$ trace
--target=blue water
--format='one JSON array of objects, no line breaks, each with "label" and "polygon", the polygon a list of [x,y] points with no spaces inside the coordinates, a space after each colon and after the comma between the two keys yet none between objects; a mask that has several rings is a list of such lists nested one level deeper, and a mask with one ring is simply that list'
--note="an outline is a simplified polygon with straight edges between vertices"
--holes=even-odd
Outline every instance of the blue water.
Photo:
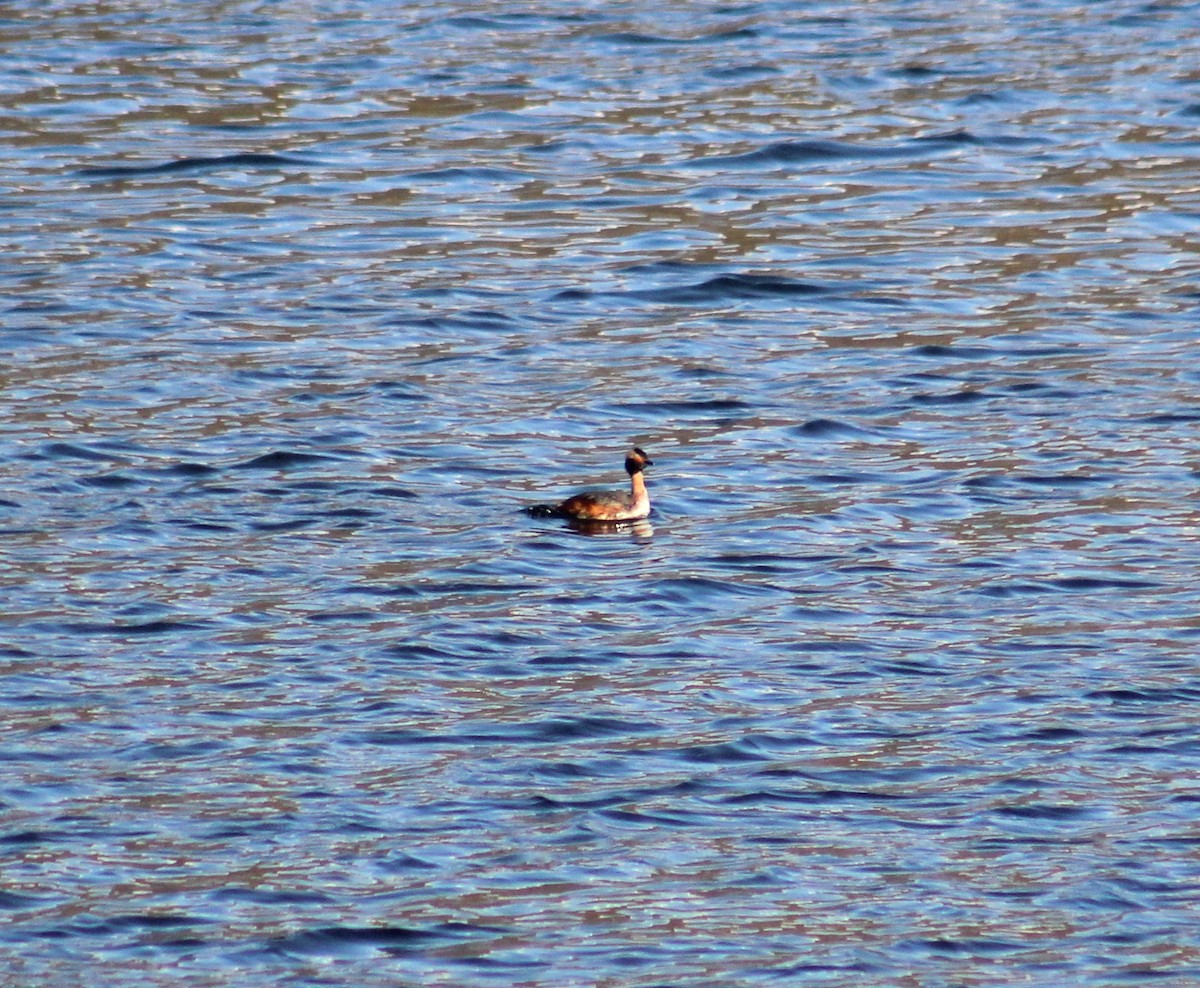
[{"label": "blue water", "polygon": [[[0,862],[0,983],[16,985],[1112,985],[1200,983],[1200,692],[1198,283],[1200,28],[1196,5],[703,4],[167,3],[10,3],[0,15],[0,346]],[[648,450],[653,514],[645,524],[586,533],[521,511],[585,487],[619,486],[629,445]]]}]

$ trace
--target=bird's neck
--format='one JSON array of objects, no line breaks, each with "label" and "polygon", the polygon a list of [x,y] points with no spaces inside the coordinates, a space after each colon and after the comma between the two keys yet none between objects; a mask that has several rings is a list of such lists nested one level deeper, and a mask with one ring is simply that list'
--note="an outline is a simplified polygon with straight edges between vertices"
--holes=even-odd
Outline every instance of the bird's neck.
[{"label": "bird's neck", "polygon": [[631,488],[631,495],[635,501],[640,501],[649,497],[646,486],[643,472],[639,471],[632,474],[630,478]]}]

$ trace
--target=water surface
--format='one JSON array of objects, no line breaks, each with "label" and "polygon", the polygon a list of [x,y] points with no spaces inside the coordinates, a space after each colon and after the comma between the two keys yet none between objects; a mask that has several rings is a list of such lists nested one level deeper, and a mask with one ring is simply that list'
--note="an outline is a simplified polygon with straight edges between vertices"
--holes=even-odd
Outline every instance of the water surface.
[{"label": "water surface", "polygon": [[[1195,7],[1109,3],[960,6],[946,3],[557,4],[10,3],[0,19],[2,366],[0,370],[0,726],[6,984],[1097,985],[1200,981],[1196,856],[1200,606],[1196,455],[1200,74]],[[655,457],[649,525],[587,535],[520,511],[585,486],[620,484],[623,449],[634,442]]]}]

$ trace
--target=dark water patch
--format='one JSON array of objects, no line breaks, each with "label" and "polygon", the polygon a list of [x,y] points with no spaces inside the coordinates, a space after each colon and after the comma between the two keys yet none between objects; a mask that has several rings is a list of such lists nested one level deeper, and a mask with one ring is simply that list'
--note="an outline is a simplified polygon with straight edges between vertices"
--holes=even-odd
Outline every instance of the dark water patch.
[{"label": "dark water patch", "polygon": [[456,924],[452,927],[444,925],[427,928],[392,926],[363,927],[329,926],[301,932],[269,942],[269,948],[280,953],[337,958],[354,956],[367,949],[391,956],[401,956],[424,951],[433,946],[458,939],[471,932],[496,932],[491,928],[474,927],[469,924]]},{"label": "dark water patch", "polygon": [[883,157],[890,156],[887,151],[865,145],[857,145],[831,140],[790,140],[773,142],[753,151],[734,154],[710,155],[694,159],[688,164],[698,167],[767,167],[785,165],[800,165],[849,160],[856,158]]},{"label": "dark water patch", "polygon": [[348,506],[329,509],[323,513],[324,517],[333,518],[343,518],[353,521],[374,519],[384,516],[382,511]]},{"label": "dark water patch", "polygon": [[813,485],[839,488],[844,487],[888,483],[890,478],[887,474],[860,472],[858,473],[824,473],[812,475],[809,480]]},{"label": "dark water patch", "polygon": [[708,380],[729,379],[735,376],[728,372],[714,367],[706,366],[690,366],[676,370],[676,376],[686,380]]},{"label": "dark water patch", "polygon": [[1015,482],[1041,487],[1073,487],[1104,483],[1110,483],[1116,479],[1113,475],[1098,475],[1079,472],[1066,474],[1019,474],[1012,478]]},{"label": "dark water patch", "polygon": [[376,619],[378,615],[370,611],[323,611],[311,613],[305,616],[305,620],[318,624],[327,624],[344,622],[351,623],[359,623]]},{"label": "dark water patch", "polygon": [[1145,422],[1149,424],[1185,424],[1200,421],[1200,411],[1180,411],[1173,412],[1158,413],[1140,418],[1139,421]]},{"label": "dark water patch", "polygon": [[648,810],[620,809],[610,808],[598,811],[597,815],[612,821],[639,829],[656,828],[691,828],[705,825],[705,819],[697,815],[680,812],[671,813],[663,812],[652,812]]},{"label": "dark water patch", "polygon": [[753,168],[770,168],[820,165],[835,162],[902,159],[927,155],[931,152],[981,143],[978,138],[966,131],[954,131],[941,134],[922,136],[888,144],[875,144],[824,139],[795,139],[772,142],[752,151],[733,154],[709,155],[693,159],[686,164],[693,167],[710,168],[744,167]]},{"label": "dark water patch", "polygon": [[140,483],[138,479],[122,473],[111,473],[94,475],[89,477],[79,478],[78,483],[88,487],[107,490],[116,490],[136,486]]},{"label": "dark water patch", "polygon": [[544,811],[555,812],[563,809],[586,810],[608,807],[628,802],[634,794],[623,792],[618,792],[593,797],[573,798],[557,798],[539,794],[520,804],[520,808],[526,808],[536,811]]},{"label": "dark water patch", "polygon": [[[526,584],[498,578],[493,580],[453,580],[445,582],[430,581],[422,585],[422,589],[430,593],[445,595],[485,595],[505,592],[518,593],[527,588]],[[510,642],[527,643],[533,640],[522,636],[510,636]]]},{"label": "dark water patch", "polygon": [[375,381],[369,386],[372,390],[381,392],[387,400],[404,401],[427,401],[431,397],[408,382],[391,380]]},{"label": "dark water patch", "polygon": [[361,584],[353,584],[338,588],[334,592],[342,594],[389,598],[395,597],[402,598],[420,597],[421,591],[417,588],[403,584],[389,585]]},{"label": "dark water patch", "polygon": [[1030,731],[1023,735],[1023,739],[1035,741],[1049,741],[1054,742],[1079,740],[1089,736],[1086,732],[1073,728],[1057,726],[1051,726]]},{"label": "dark water patch", "polygon": [[[1018,382],[998,389],[1001,393],[1024,397],[1035,397],[1039,399],[1051,399],[1059,401],[1075,401],[1081,399],[1081,393],[1077,390],[1066,388],[1047,382]],[[1045,416],[1058,414],[1054,409],[1047,407],[1044,411]]]},{"label": "dark water patch", "polygon": [[0,845],[14,846],[19,845],[38,845],[64,839],[69,835],[65,832],[28,829],[0,835]]},{"label": "dark water patch", "polygon": [[1048,581],[1050,585],[1058,589],[1075,592],[1087,592],[1101,590],[1136,590],[1155,589],[1162,586],[1160,582],[1126,578],[1078,576],[1053,579]]},{"label": "dark water patch", "polygon": [[824,438],[851,437],[867,435],[867,431],[851,423],[825,418],[816,418],[788,430],[792,434],[809,438]]},{"label": "dark water patch", "polygon": [[690,416],[726,415],[737,412],[746,412],[757,407],[740,399],[732,398],[714,398],[710,399],[664,401],[655,402],[650,405],[630,405],[619,403],[612,406],[615,410],[623,412],[645,411],[665,415]]},{"label": "dark water patch", "polygon": [[645,733],[655,728],[648,722],[637,722],[599,716],[579,716],[575,717],[553,717],[512,724],[498,724],[485,731],[431,733],[407,729],[366,732],[359,737],[364,743],[389,747],[413,745],[446,745],[457,746],[479,744],[514,743],[536,744],[585,741]]},{"label": "dark water patch", "polygon": [[214,534],[235,532],[239,526],[216,522],[173,518],[166,519],[166,523],[190,530],[199,533],[209,533]]},{"label": "dark water patch", "polygon": [[962,486],[970,490],[990,490],[1010,487],[1014,484],[1011,479],[1006,476],[998,474],[990,474],[966,478],[961,481]]},{"label": "dark water patch", "polygon": [[121,749],[120,754],[123,759],[130,761],[143,761],[154,762],[183,761],[228,751],[229,745],[223,742],[208,740],[198,740],[184,744],[160,742],[138,744]]},{"label": "dark water patch", "polygon": [[[0,889],[0,910],[9,911],[22,911],[43,908],[60,900],[46,896],[33,896]],[[0,843],[5,843],[4,838],[0,836]]]},{"label": "dark water patch", "polygon": [[673,601],[682,603],[731,597],[752,597],[772,595],[778,592],[775,588],[752,584],[741,584],[717,579],[697,577],[677,577],[658,581],[655,585],[655,599]]},{"label": "dark water patch", "polygon": [[438,865],[415,855],[403,852],[399,852],[389,856],[385,861],[377,863],[378,870],[386,874],[405,874],[414,872],[433,871],[438,870]]},{"label": "dark water patch", "polygon": [[890,76],[911,80],[921,80],[937,78],[947,74],[952,74],[952,70],[942,67],[935,67],[922,63],[910,63],[888,72]]},{"label": "dark water patch", "polygon": [[1140,687],[1135,689],[1127,687],[1092,691],[1086,694],[1084,698],[1109,701],[1116,704],[1173,703],[1185,702],[1190,703],[1200,702],[1200,688],[1177,687],[1173,688],[1162,688]]},{"label": "dark water patch", "polygon": [[234,168],[274,169],[310,165],[315,163],[310,159],[294,155],[263,153],[239,153],[227,155],[187,157],[153,165],[103,166],[82,168],[76,173],[86,177],[113,178],[160,174],[182,173]]},{"label": "dark water patch", "polygon": [[982,596],[1004,598],[1065,592],[1072,593],[1083,593],[1109,591],[1125,591],[1157,589],[1163,585],[1158,582],[1118,578],[1078,577],[1048,578],[1036,581],[999,581],[982,586],[975,591]]},{"label": "dark water patch", "polygon": [[750,741],[743,741],[693,745],[675,749],[672,753],[673,757],[686,762],[706,765],[757,762],[767,760],[768,756],[757,750]]},{"label": "dark water patch", "polygon": [[957,344],[926,344],[914,347],[909,351],[913,356],[943,359],[968,360],[985,360],[994,359],[1002,353],[991,347],[979,345]]},{"label": "dark water patch", "polygon": [[737,81],[770,77],[781,74],[782,70],[778,66],[767,63],[749,63],[729,66],[721,66],[707,69],[704,74],[710,78],[726,81]]},{"label": "dark water patch", "polygon": [[620,661],[620,657],[609,653],[597,654],[556,653],[551,655],[541,655],[530,658],[527,664],[534,668],[591,668],[600,666],[611,665]]},{"label": "dark water patch", "polygon": [[40,449],[41,454],[51,459],[78,459],[99,462],[125,462],[126,457],[88,446],[64,442],[54,442],[43,445]]},{"label": "dark water patch", "polygon": [[451,167],[408,173],[405,177],[410,180],[428,182],[507,181],[527,182],[534,176],[510,168],[480,167]]},{"label": "dark water patch", "polygon": [[996,815],[1034,821],[1061,822],[1094,819],[1100,815],[1096,809],[1086,806],[1055,804],[1029,804],[1021,806],[1000,807],[993,811]]},{"label": "dark water patch", "polygon": [[799,555],[783,555],[773,552],[769,554],[734,552],[723,552],[706,557],[706,562],[722,569],[729,569],[739,572],[769,574],[792,573],[809,566],[812,561],[810,557]]},{"label": "dark water patch", "polygon": [[[906,798],[900,795],[881,790],[870,790],[816,787],[809,789],[794,789],[775,786],[766,789],[747,791],[726,797],[721,801],[734,805],[834,805],[848,803],[864,803],[871,804],[897,801]],[[758,774],[768,776],[776,773],[765,772]]]},{"label": "dark water patch", "polygon": [[420,496],[415,492],[408,489],[389,485],[374,487],[370,489],[369,493],[373,496],[397,500],[409,500],[418,498]]},{"label": "dark water patch", "polygon": [[435,646],[425,643],[404,643],[386,646],[382,651],[382,655],[407,662],[431,664],[455,663],[461,662],[463,657],[461,652],[451,648]]},{"label": "dark water patch", "polygon": [[568,20],[569,17],[559,18],[538,13],[513,12],[488,15],[464,15],[448,17],[442,22],[446,25],[467,30],[475,30],[487,32],[532,29],[544,22],[551,22],[555,20]]},{"label": "dark water patch", "polygon": [[156,620],[141,623],[61,622],[56,625],[61,630],[74,635],[95,635],[117,637],[136,637],[174,634],[202,630],[206,627],[206,623],[191,621]]},{"label": "dark water patch", "polygon": [[245,492],[243,488],[221,484],[206,484],[197,486],[186,492],[180,492],[181,496],[207,496],[211,495],[220,497],[235,496],[244,496]]},{"label": "dark water patch", "polygon": [[81,919],[59,926],[40,929],[36,934],[39,938],[54,940],[60,939],[72,941],[78,938],[89,938],[126,936],[171,929],[211,926],[215,921],[207,917],[173,914],[128,914],[104,919]]},{"label": "dark water patch", "polygon": [[255,521],[248,523],[248,527],[252,530],[267,533],[281,533],[300,530],[320,524],[322,520],[315,518],[296,518],[274,521]]},{"label": "dark water patch", "polygon": [[902,950],[951,957],[963,955],[990,957],[1026,952],[1030,949],[1028,943],[1014,941],[980,938],[953,939],[949,938],[908,939],[898,945]]},{"label": "dark water patch", "polygon": [[870,642],[855,640],[837,640],[822,639],[818,640],[798,641],[787,642],[785,648],[790,652],[805,654],[862,655],[886,651],[884,646]]},{"label": "dark water patch", "polygon": [[764,299],[774,297],[808,297],[825,294],[830,290],[824,286],[779,276],[752,274],[721,274],[696,284],[630,291],[628,296],[646,301],[675,305],[694,305],[741,300]]},{"label": "dark water patch", "polygon": [[[848,976],[855,982],[864,982],[863,975],[877,976],[884,970],[882,966],[863,961],[848,961],[844,963],[830,963],[802,961],[797,963],[785,962],[763,966],[755,966],[748,968],[748,973],[757,980],[780,982],[785,984],[810,982],[815,983],[827,982],[832,977],[840,975]],[[864,980],[870,984],[874,978]]]},{"label": "dark water patch", "polygon": [[183,477],[199,477],[210,476],[219,472],[219,468],[206,464],[194,462],[175,463],[165,469],[164,472]]},{"label": "dark water patch", "polygon": [[969,387],[943,393],[935,393],[925,392],[912,395],[909,399],[913,404],[927,406],[952,406],[978,403],[999,396],[978,388]]},{"label": "dark water patch", "polygon": [[579,288],[565,289],[555,293],[553,299],[568,301],[593,299],[624,298],[657,304],[689,306],[700,305],[721,305],[739,301],[800,298],[826,295],[832,291],[826,286],[779,276],[746,273],[742,274],[722,274],[694,283],[624,291],[596,291]]},{"label": "dark water patch", "polygon": [[894,660],[890,662],[884,662],[879,665],[879,671],[884,674],[892,674],[905,676],[942,677],[949,676],[951,672],[938,663],[916,659],[906,661]]},{"label": "dark water patch", "polygon": [[278,450],[255,457],[249,460],[233,464],[230,469],[274,471],[302,468],[328,462],[336,462],[336,458],[328,455],[303,452]]},{"label": "dark water patch", "polygon": [[591,36],[593,40],[614,46],[639,48],[650,47],[672,47],[696,45],[707,45],[717,42],[752,40],[759,37],[758,31],[748,28],[739,28],[683,38],[629,31],[602,33]]}]

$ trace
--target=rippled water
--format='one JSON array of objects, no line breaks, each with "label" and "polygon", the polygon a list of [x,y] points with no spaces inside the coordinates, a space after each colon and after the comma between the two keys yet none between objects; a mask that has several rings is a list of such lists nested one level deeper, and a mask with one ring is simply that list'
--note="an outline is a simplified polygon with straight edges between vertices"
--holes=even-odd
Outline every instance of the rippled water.
[{"label": "rippled water", "polygon": [[[1196,4],[698,3],[9,3],[0,14],[0,334],[0,522],[3,984],[1105,985],[1200,981],[1198,398],[1200,26]],[[587,534],[519,510],[587,486],[618,483],[629,442],[651,451],[654,513],[647,525]]]}]

